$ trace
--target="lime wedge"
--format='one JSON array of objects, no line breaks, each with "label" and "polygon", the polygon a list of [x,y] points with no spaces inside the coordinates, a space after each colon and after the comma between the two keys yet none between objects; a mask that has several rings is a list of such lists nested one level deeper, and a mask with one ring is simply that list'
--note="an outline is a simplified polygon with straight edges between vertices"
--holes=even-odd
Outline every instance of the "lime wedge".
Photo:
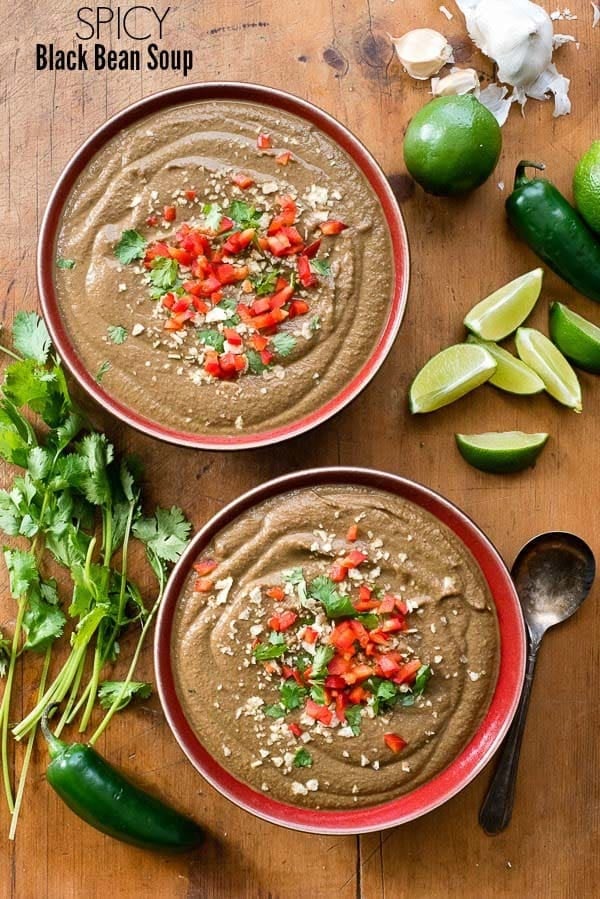
[{"label": "lime wedge", "polygon": [[448,347],[430,359],[416,376],[410,388],[409,399],[411,413],[424,413],[436,410],[458,399],[489,379],[496,369],[496,363],[491,355],[484,347],[465,344],[459,344]]},{"label": "lime wedge", "polygon": [[578,412],[582,412],[582,400],[580,384],[575,373],[563,355],[545,335],[535,329],[527,328],[519,328],[515,339],[517,351],[521,359],[539,375],[543,382],[548,393],[561,403]]},{"label": "lime wedge", "polygon": [[482,341],[473,335],[469,335],[466,342],[482,346],[490,353],[497,363],[496,371],[489,380],[490,384],[500,389],[514,394],[527,395],[539,393],[544,390],[544,384],[540,377],[528,366],[522,361],[495,343],[488,341]]},{"label": "lime wedge", "polygon": [[600,328],[562,304],[554,301],[550,308],[550,336],[562,353],[574,362],[577,366],[594,373],[600,373]]},{"label": "lime wedge", "polygon": [[474,435],[455,434],[456,440],[459,451],[465,460],[479,470],[495,473],[503,473],[520,471],[533,465],[548,439],[548,433],[540,433],[528,434],[518,431],[492,432]]},{"label": "lime wedge", "polygon": [[476,305],[465,317],[464,324],[469,330],[484,340],[498,341],[504,339],[522,324],[531,312],[540,294],[544,270],[538,268],[519,277],[500,288]]}]

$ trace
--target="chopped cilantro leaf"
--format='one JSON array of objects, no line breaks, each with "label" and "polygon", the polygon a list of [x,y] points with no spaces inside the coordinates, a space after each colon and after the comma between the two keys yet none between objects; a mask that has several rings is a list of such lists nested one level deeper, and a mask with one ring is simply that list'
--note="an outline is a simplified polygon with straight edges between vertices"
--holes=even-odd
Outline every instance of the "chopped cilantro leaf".
[{"label": "chopped cilantro leaf", "polygon": [[280,275],[280,272],[276,270],[270,270],[252,278],[251,281],[254,291],[258,296],[271,294],[275,291],[275,287],[277,280]]},{"label": "chopped cilantro leaf", "polygon": [[302,605],[305,606],[307,598],[307,587],[302,568],[296,568],[283,573],[282,578],[284,581],[292,584],[297,588],[296,591]]},{"label": "chopped cilantro leaf", "polygon": [[76,264],[74,260],[67,258],[61,257],[57,257],[56,264],[57,268],[69,270],[74,268]]},{"label": "chopped cilantro leaf", "polygon": [[365,683],[365,687],[370,690],[373,695],[373,710],[376,715],[380,713],[382,707],[389,710],[395,704],[399,694],[396,685],[391,681],[375,677],[370,677]]},{"label": "chopped cilantro leaf", "polygon": [[313,271],[322,276],[327,277],[331,275],[331,266],[329,260],[325,259],[311,259],[310,266]]},{"label": "chopped cilantro leaf", "polygon": [[301,673],[305,671],[312,663],[312,656],[307,652],[303,650],[294,658],[294,665],[297,669]]},{"label": "chopped cilantro leaf", "polygon": [[269,717],[277,719],[281,718],[285,716],[285,709],[281,703],[275,704],[262,706],[262,712]]},{"label": "chopped cilantro leaf", "polygon": [[288,356],[293,350],[297,343],[296,339],[292,334],[285,332],[279,332],[272,337],[270,341],[271,345],[277,354],[284,357]]},{"label": "chopped cilantro leaf", "polygon": [[347,724],[351,729],[354,736],[358,736],[361,732],[361,727],[362,713],[360,704],[346,706],[344,712]]},{"label": "chopped cilantro leaf", "polygon": [[280,689],[281,699],[282,704],[288,711],[299,708],[304,700],[307,690],[294,681],[283,683]]},{"label": "chopped cilantro leaf", "polygon": [[175,287],[177,280],[178,268],[178,264],[177,260],[166,257],[158,257],[152,261],[149,275],[152,284],[155,288],[167,291]]},{"label": "chopped cilantro leaf", "polygon": [[142,682],[128,681],[124,687],[123,682],[119,681],[105,681],[100,684],[98,695],[101,707],[108,710],[119,695],[123,689],[123,694],[120,698],[116,709],[117,711],[126,707],[135,696],[144,699],[148,698],[152,692],[152,688],[150,684],[146,682]]},{"label": "chopped cilantro leaf", "polygon": [[299,748],[295,755],[293,763],[295,767],[311,767],[313,763],[312,757],[308,751],[304,748]]},{"label": "chopped cilantro leaf", "polygon": [[417,672],[415,682],[412,688],[413,695],[418,696],[422,695],[432,674],[430,666],[426,665],[422,665]]},{"label": "chopped cilantro leaf", "polygon": [[285,654],[287,650],[287,645],[285,643],[262,643],[254,648],[253,653],[257,661],[265,661],[278,658]]},{"label": "chopped cilantro leaf", "polygon": [[115,254],[121,263],[128,264],[144,256],[146,246],[146,242],[142,235],[134,229],[130,229],[123,232],[119,241],[116,245],[114,249]]},{"label": "chopped cilantro leaf", "polygon": [[112,325],[108,327],[107,332],[108,339],[114,344],[120,345],[124,343],[127,338],[128,332],[126,328],[122,326],[112,326]]},{"label": "chopped cilantro leaf", "polygon": [[335,618],[347,616],[354,616],[356,611],[351,601],[349,596],[338,593],[335,583],[329,578],[325,576],[317,576],[310,584],[308,590],[309,596],[321,602],[325,609],[326,614],[330,618]]},{"label": "chopped cilantro leaf", "polygon": [[234,200],[227,209],[227,216],[242,228],[245,229],[258,226],[262,213],[252,206],[242,201]]},{"label": "chopped cilantro leaf", "polygon": [[311,671],[311,680],[314,681],[325,677],[327,673],[327,666],[333,657],[334,655],[334,648],[329,645],[321,645],[317,647],[314,656]]},{"label": "chopped cilantro leaf", "polygon": [[94,379],[99,383],[101,383],[106,373],[111,369],[110,361],[106,360],[101,363]]},{"label": "chopped cilantro leaf", "polygon": [[357,616],[357,620],[362,623],[364,627],[370,630],[378,627],[379,621],[377,615],[370,613],[365,613]]},{"label": "chopped cilantro leaf", "polygon": [[324,687],[320,684],[314,684],[311,686],[310,693],[311,699],[316,703],[322,705],[326,705],[326,697]]},{"label": "chopped cilantro leaf", "polygon": [[13,342],[16,349],[27,359],[32,359],[41,364],[46,363],[51,347],[50,337],[44,321],[36,313],[19,312],[15,317],[12,329]]},{"label": "chopped cilantro leaf", "polygon": [[263,362],[259,353],[253,349],[248,349],[246,352],[246,356],[248,363],[249,370],[254,374],[261,374],[269,368],[269,366]]},{"label": "chopped cilantro leaf", "polygon": [[205,223],[207,228],[212,231],[218,231],[223,215],[223,213],[219,205],[214,203],[204,204],[202,211],[205,218]]},{"label": "chopped cilantro leaf", "polygon": [[209,347],[219,353],[223,353],[225,338],[217,329],[207,329],[205,330],[201,330],[197,332],[197,338],[202,344]]},{"label": "chopped cilantro leaf", "polygon": [[314,315],[310,322],[310,327],[313,332],[320,330],[321,324],[320,316]]}]

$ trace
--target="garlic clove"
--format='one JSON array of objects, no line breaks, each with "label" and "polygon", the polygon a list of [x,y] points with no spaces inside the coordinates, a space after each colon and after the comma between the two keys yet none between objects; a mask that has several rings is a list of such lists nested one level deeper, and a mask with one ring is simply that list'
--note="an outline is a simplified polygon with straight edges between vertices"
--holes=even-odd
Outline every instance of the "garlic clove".
[{"label": "garlic clove", "polygon": [[434,97],[440,96],[461,95],[471,92],[478,97],[480,90],[480,84],[478,75],[475,69],[471,68],[460,69],[456,68],[448,75],[442,78],[433,77],[431,81],[432,93]]},{"label": "garlic clove", "polygon": [[408,74],[418,80],[425,80],[438,73],[445,64],[453,61],[453,53],[452,48],[443,35],[430,28],[414,29],[397,39],[392,39],[397,56]]}]

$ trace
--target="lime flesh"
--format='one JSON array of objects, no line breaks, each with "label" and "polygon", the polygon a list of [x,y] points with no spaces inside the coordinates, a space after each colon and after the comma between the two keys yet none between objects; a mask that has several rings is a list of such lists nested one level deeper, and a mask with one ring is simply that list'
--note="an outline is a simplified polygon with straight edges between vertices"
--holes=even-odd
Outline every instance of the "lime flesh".
[{"label": "lime flesh", "polygon": [[483,340],[500,341],[516,330],[525,320],[531,312],[540,294],[542,284],[543,270],[538,268],[519,277],[498,289],[471,309],[464,320],[465,326]]},{"label": "lime flesh", "polygon": [[549,321],[551,338],[560,351],[579,367],[596,374],[600,373],[600,328],[562,304],[555,302],[551,304]]},{"label": "lime flesh", "polygon": [[519,328],[515,338],[518,356],[537,373],[544,383],[547,392],[559,402],[577,412],[582,412],[582,398],[580,385],[576,375],[569,363],[557,347],[543,333],[531,328]]},{"label": "lime flesh", "polygon": [[520,471],[533,465],[548,439],[548,433],[540,433],[528,434],[518,431],[492,432],[474,435],[455,434],[459,451],[467,462],[480,470],[493,473],[504,473]]},{"label": "lime flesh", "polygon": [[540,393],[544,390],[544,383],[538,375],[524,362],[493,342],[481,340],[473,335],[469,335],[467,339],[468,343],[482,346],[490,353],[497,363],[497,367],[489,382],[493,386],[510,393],[521,395],[528,395]]},{"label": "lime flesh", "polygon": [[425,413],[433,411],[457,400],[489,379],[496,369],[496,363],[491,355],[484,347],[466,344],[459,344],[448,347],[430,359],[416,376],[410,388],[409,401],[411,413]]}]

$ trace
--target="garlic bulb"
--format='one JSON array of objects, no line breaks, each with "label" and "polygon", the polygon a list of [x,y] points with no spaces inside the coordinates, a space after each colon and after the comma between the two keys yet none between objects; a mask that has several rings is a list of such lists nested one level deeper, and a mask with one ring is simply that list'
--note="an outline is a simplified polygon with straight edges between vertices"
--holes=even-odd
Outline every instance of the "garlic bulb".
[{"label": "garlic bulb", "polygon": [[475,69],[471,68],[459,69],[461,68],[454,68],[449,75],[442,78],[432,78],[431,83],[432,93],[434,97],[440,96],[457,95],[462,95],[471,92],[478,97],[480,90],[480,85],[479,78]]},{"label": "garlic bulb", "polygon": [[568,36],[554,35],[552,19],[543,8],[529,0],[455,0],[465,18],[469,35],[482,52],[495,61],[498,67],[497,81],[514,86],[512,101],[516,100],[523,105],[529,96],[544,100],[547,94],[553,93],[555,97],[555,116],[570,112],[570,102],[568,98],[569,81],[558,73],[552,62],[553,49],[568,41]]},{"label": "garlic bulb", "polygon": [[426,80],[433,75],[437,74],[446,63],[453,61],[453,55],[452,48],[442,34],[431,29],[424,28],[411,31],[399,38],[392,39],[397,56],[407,72],[412,77],[419,80]]}]

